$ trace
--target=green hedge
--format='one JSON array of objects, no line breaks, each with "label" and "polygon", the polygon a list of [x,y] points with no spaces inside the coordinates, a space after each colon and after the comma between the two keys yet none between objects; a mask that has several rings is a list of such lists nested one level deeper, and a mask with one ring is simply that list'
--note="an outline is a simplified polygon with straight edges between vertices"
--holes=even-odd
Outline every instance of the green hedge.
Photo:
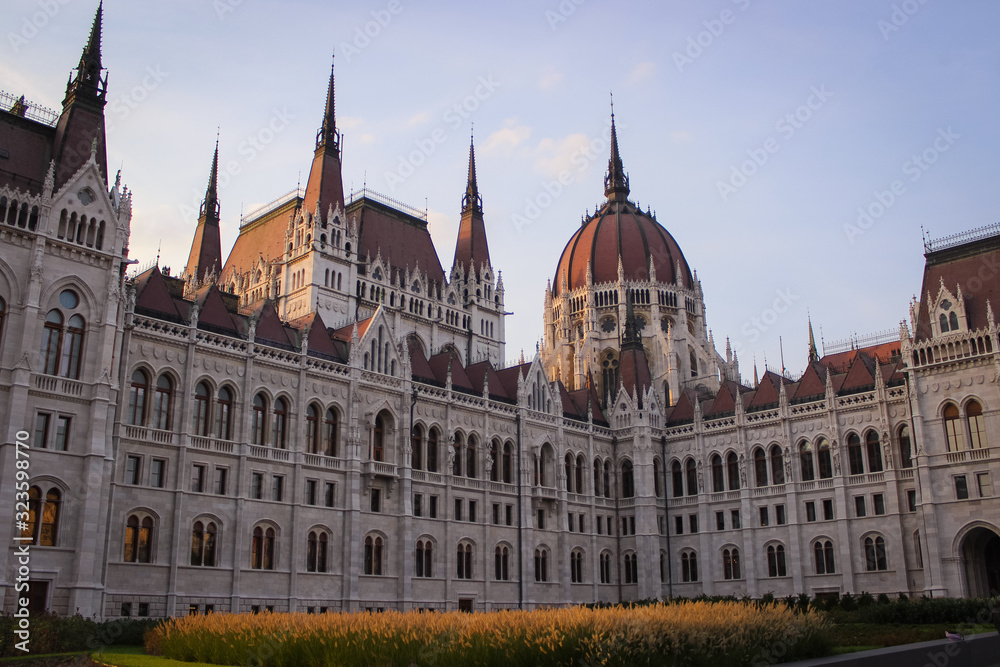
[{"label": "green hedge", "polygon": [[[43,654],[93,650],[113,644],[142,645],[145,632],[155,627],[158,621],[151,619],[116,619],[100,622],[77,615],[69,617],[61,617],[54,614],[33,614],[30,618],[30,636],[29,645],[31,654]],[[18,628],[18,620],[9,614],[1,614],[0,619],[0,658],[26,655],[14,646],[22,640],[14,633]]]}]

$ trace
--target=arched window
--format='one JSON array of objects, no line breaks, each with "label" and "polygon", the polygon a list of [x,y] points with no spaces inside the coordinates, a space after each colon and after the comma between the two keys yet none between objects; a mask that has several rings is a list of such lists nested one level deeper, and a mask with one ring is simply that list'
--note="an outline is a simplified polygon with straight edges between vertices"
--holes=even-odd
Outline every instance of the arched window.
[{"label": "arched window", "polygon": [[638,578],[637,555],[633,552],[624,554],[624,584],[638,584]]},{"label": "arched window", "polygon": [[681,497],[684,495],[683,484],[683,474],[681,465],[679,461],[675,460],[671,464],[672,492],[672,497]]},{"label": "arched window", "polygon": [[883,468],[882,452],[878,433],[871,429],[866,435],[866,444],[868,460],[868,466],[869,472],[881,472]]},{"label": "arched window", "polygon": [[767,458],[763,449],[759,447],[753,451],[755,478],[755,483],[757,487],[768,486]]},{"label": "arched window", "polygon": [[369,535],[365,537],[364,548],[364,574],[378,576],[382,575],[382,563],[384,542],[382,537],[378,535]]},{"label": "arched window", "polygon": [[466,476],[469,478],[477,478],[476,453],[478,442],[475,435],[470,435],[467,441],[465,462],[466,470]]},{"label": "arched window", "polygon": [[697,495],[698,491],[697,480],[697,472],[695,460],[690,458],[685,462],[687,489],[687,495]]},{"label": "arched window", "polygon": [[959,322],[957,313],[953,311],[949,316],[949,320],[950,330],[954,331],[959,329]]},{"label": "arched window", "polygon": [[725,483],[722,457],[718,454],[714,454],[711,458],[713,492],[717,493],[725,491]]},{"label": "arched window", "polygon": [[85,326],[83,318],[78,314],[70,317],[64,338],[62,342],[62,359],[60,365],[60,376],[78,380],[80,375]]},{"label": "arched window", "polygon": [[813,447],[811,443],[804,441],[799,445],[800,457],[801,481],[812,481],[815,477]]},{"label": "arched window", "polygon": [[694,551],[682,552],[681,559],[682,582],[698,582],[698,572],[697,555]]},{"label": "arched window", "polygon": [[653,463],[654,492],[656,497],[663,497],[662,467],[659,458],[654,458]]},{"label": "arched window", "polygon": [[274,570],[274,555],[275,531],[273,527],[268,527],[258,526],[253,529],[252,535],[251,556],[251,569]]},{"label": "arched window", "polygon": [[942,333],[949,332],[949,327],[948,319],[946,314],[942,313],[939,318],[939,322],[940,328]]},{"label": "arched window", "polygon": [[864,474],[864,456],[860,438],[857,434],[852,433],[848,437],[847,443],[848,447],[849,469],[851,475],[857,475]]},{"label": "arched window", "polygon": [[48,312],[43,333],[41,349],[41,365],[43,374],[56,375],[59,369],[60,347],[64,318],[58,310],[53,309]]},{"label": "arched window", "polygon": [[153,525],[153,519],[149,516],[140,517],[139,515],[133,514],[127,518],[125,530],[124,545],[124,554],[123,561],[128,562],[151,563],[151,549]]},{"label": "arched window", "polygon": [[727,456],[726,460],[727,466],[728,488],[730,490],[736,490],[740,489],[741,481],[739,470],[739,463],[738,458],[735,452],[730,452]]},{"label": "arched window", "polygon": [[780,446],[775,444],[771,446],[770,451],[771,477],[772,484],[777,485],[785,483],[784,463],[782,450]]},{"label": "arched window", "polygon": [[[29,491],[29,519],[27,528],[22,529],[22,537],[33,537],[31,544],[36,544],[40,546],[56,546],[58,538],[61,498],[61,491],[53,486],[46,494],[43,502],[40,488],[34,485]],[[41,522],[37,521],[40,514]]]},{"label": "arched window", "polygon": [[437,428],[431,428],[428,437],[426,457],[426,469],[430,472],[438,472],[438,450],[439,434]]},{"label": "arched window", "polygon": [[329,539],[327,533],[324,531],[313,530],[308,533],[307,544],[307,571],[324,573],[328,571],[327,567]]},{"label": "arched window", "polygon": [[457,549],[457,579],[472,579],[473,546],[467,542],[459,542]]},{"label": "arched window", "polygon": [[611,474],[611,464],[610,459],[604,461],[603,483],[604,495],[607,498],[611,498],[612,490],[610,482]]},{"label": "arched window", "polygon": [[599,563],[600,561],[600,582],[603,584],[608,584],[612,583],[611,558],[611,553],[605,551],[600,554]]},{"label": "arched window", "polygon": [[536,582],[548,582],[548,552],[546,548],[540,547],[535,549],[534,554],[534,577]]},{"label": "arched window", "polygon": [[423,427],[418,424],[413,426],[411,433],[411,467],[415,470],[423,470]]},{"label": "arched window", "polygon": [[979,402],[972,400],[966,405],[966,415],[970,438],[970,448],[977,449],[988,447],[987,436],[983,415],[982,407]]},{"label": "arched window", "polygon": [[510,442],[504,443],[503,452],[503,482],[509,484],[513,483],[513,468],[514,470],[513,460],[514,456],[513,451],[513,446]]},{"label": "arched window", "polygon": [[463,468],[462,463],[462,454],[464,450],[464,440],[461,433],[456,433],[454,437],[453,451],[452,474],[457,477],[462,475]]},{"label": "arched window", "polygon": [[424,578],[433,577],[433,547],[432,542],[428,539],[417,540],[415,555],[415,576]]},{"label": "arched window", "polygon": [[544,443],[541,448],[541,456],[539,464],[539,485],[548,487],[553,485],[550,476],[554,476],[554,454],[552,447],[549,443]]},{"label": "arched window", "polygon": [[621,467],[622,483],[622,498],[630,498],[634,496],[634,486],[633,465],[631,461],[624,460]]},{"label": "arched window", "polygon": [[574,492],[574,484],[573,465],[574,459],[571,453],[567,452],[564,459],[566,486],[566,490],[571,493]]},{"label": "arched window", "polygon": [[913,468],[913,452],[909,429],[908,425],[903,424],[899,429],[897,438],[899,447],[900,465],[901,468]]},{"label": "arched window", "polygon": [[832,455],[831,449],[829,441],[824,438],[817,439],[817,448],[819,475],[821,479],[827,479],[832,478],[833,474]]},{"label": "arched window", "polygon": [[232,407],[233,403],[232,392],[226,387],[220,387],[217,399],[216,422],[216,429],[217,437],[222,440],[232,440]]},{"label": "arched window", "polygon": [[324,452],[326,456],[336,457],[338,453],[339,425],[338,413],[336,408],[331,407],[327,409],[325,414],[324,429]]},{"label": "arched window", "polygon": [[192,531],[190,565],[197,566],[215,567],[216,563],[216,543],[217,531],[216,524],[210,521],[206,523],[195,521]]},{"label": "arched window", "polygon": [[786,576],[785,548],[780,544],[776,546],[771,545],[767,547],[766,552],[768,567],[768,577],[782,577]]},{"label": "arched window", "polygon": [[602,476],[602,471],[603,467],[599,458],[595,457],[593,464],[594,491],[594,495],[598,496],[602,495],[602,486],[601,482]]},{"label": "arched window", "polygon": [[194,435],[205,437],[209,436],[209,422],[210,388],[206,382],[200,382],[196,386],[192,429]]},{"label": "arched window", "polygon": [[372,447],[372,461],[385,461],[385,441],[386,421],[382,413],[376,416],[374,424]]},{"label": "arched window", "polygon": [[251,431],[251,443],[255,445],[265,446],[267,407],[267,399],[263,393],[258,393],[253,400],[253,407]]},{"label": "arched window", "polygon": [[570,557],[571,575],[571,583],[584,583],[583,568],[583,552],[579,549],[574,549],[571,553]]},{"label": "arched window", "polygon": [[494,579],[497,581],[508,581],[510,577],[510,548],[506,545],[500,544],[495,547],[495,564]]},{"label": "arched window", "polygon": [[887,570],[887,564],[885,542],[883,536],[876,536],[874,537],[866,537],[864,541],[864,546],[866,562],[866,571],[883,571]]},{"label": "arched window", "polygon": [[306,443],[307,447],[306,451],[311,454],[317,454],[321,453],[319,435],[319,410],[315,404],[308,404],[306,412]]},{"label": "arched window", "polygon": [[739,549],[735,548],[728,548],[723,550],[722,554],[723,558],[723,569],[724,579],[729,580],[737,580],[742,578],[740,560]]},{"label": "arched window", "polygon": [[585,457],[581,454],[577,456],[575,470],[575,489],[576,493],[581,494],[585,492],[584,483],[586,464]]},{"label": "arched window", "polygon": [[948,404],[943,411],[944,422],[949,452],[959,451],[965,449],[964,433],[960,419],[959,408],[954,404]]},{"label": "arched window", "polygon": [[137,426],[141,426],[145,425],[145,415],[147,395],[149,390],[149,377],[143,370],[137,369],[132,373],[128,411],[128,423]]},{"label": "arched window", "polygon": [[813,545],[816,574],[833,574],[836,572],[835,567],[834,554],[832,542],[828,540],[818,540]]},{"label": "arched window", "polygon": [[169,376],[162,374],[157,378],[155,395],[154,398],[153,427],[159,430],[170,430],[172,421],[172,409],[173,383]]},{"label": "arched window", "polygon": [[274,416],[273,429],[273,447],[280,449],[287,449],[287,429],[289,408],[286,399],[282,398],[275,399],[273,415]]}]

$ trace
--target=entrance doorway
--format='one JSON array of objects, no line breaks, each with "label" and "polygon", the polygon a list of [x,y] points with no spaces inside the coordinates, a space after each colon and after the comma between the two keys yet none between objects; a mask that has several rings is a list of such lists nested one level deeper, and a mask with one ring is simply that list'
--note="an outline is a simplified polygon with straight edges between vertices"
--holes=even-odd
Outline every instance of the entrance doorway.
[{"label": "entrance doorway", "polygon": [[29,580],[28,585],[29,585],[28,598],[29,602],[28,606],[29,612],[33,615],[46,613],[47,609],[48,594],[49,582],[45,581]]},{"label": "entrance doorway", "polygon": [[469,613],[473,613],[473,608],[474,598],[459,598],[459,611]]},{"label": "entrance doorway", "polygon": [[1000,595],[1000,535],[990,529],[983,527],[977,527],[968,533],[962,541],[962,557],[965,565],[966,585],[968,597],[983,598]]}]

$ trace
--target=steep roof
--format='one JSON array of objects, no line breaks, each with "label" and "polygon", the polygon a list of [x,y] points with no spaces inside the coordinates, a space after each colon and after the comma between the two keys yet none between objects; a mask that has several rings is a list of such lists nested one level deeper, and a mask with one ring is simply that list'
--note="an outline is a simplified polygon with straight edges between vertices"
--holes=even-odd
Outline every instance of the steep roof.
[{"label": "steep roof", "polygon": [[426,273],[429,281],[442,287],[445,277],[426,221],[366,195],[350,204],[346,210],[357,217],[360,235],[358,253],[360,258],[381,256],[382,260],[395,269],[402,270],[419,268],[421,274]]}]

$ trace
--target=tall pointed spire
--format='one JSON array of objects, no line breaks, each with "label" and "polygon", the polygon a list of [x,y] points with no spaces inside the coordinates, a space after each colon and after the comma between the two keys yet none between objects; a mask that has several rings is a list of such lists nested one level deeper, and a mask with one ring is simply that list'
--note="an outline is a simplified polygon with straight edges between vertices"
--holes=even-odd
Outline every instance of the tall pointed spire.
[{"label": "tall pointed spire", "polygon": [[474,139],[470,138],[470,148],[467,187],[462,199],[462,211],[453,266],[453,270],[458,267],[464,267],[464,272],[471,279],[479,279],[481,270],[485,267],[491,267],[491,264],[483,214],[482,199],[478,189],[474,150]]},{"label": "tall pointed spire", "polygon": [[73,95],[87,95],[104,99],[106,92],[106,77],[103,81],[100,76],[102,71],[101,54],[101,47],[103,12],[103,0],[97,9],[88,41],[82,53],[77,69],[75,78],[71,77],[67,87],[65,105]]},{"label": "tall pointed spire", "polygon": [[221,256],[220,221],[220,207],[218,199],[218,170],[219,140],[218,134],[205,198],[200,210],[200,215],[192,242],[189,258],[184,271],[184,279],[192,281],[191,286],[203,283],[207,278],[220,273],[223,267]]},{"label": "tall pointed spire", "polygon": [[611,201],[623,201],[627,199],[629,192],[629,179],[625,173],[619,151],[615,123],[612,96],[611,107],[611,154],[609,160],[608,172],[605,178],[605,195]]},{"label": "tall pointed spire", "polygon": [[811,362],[818,361],[819,357],[817,347],[815,341],[813,329],[811,321],[811,314],[808,319],[809,341],[809,352],[808,361]]},{"label": "tall pointed spire", "polygon": [[341,161],[341,135],[336,126],[335,117],[335,90],[334,67],[332,63],[323,118],[321,126],[317,133],[314,156],[307,183],[302,209],[310,213],[318,211],[324,216],[330,208],[343,210],[344,206],[344,198]]}]

